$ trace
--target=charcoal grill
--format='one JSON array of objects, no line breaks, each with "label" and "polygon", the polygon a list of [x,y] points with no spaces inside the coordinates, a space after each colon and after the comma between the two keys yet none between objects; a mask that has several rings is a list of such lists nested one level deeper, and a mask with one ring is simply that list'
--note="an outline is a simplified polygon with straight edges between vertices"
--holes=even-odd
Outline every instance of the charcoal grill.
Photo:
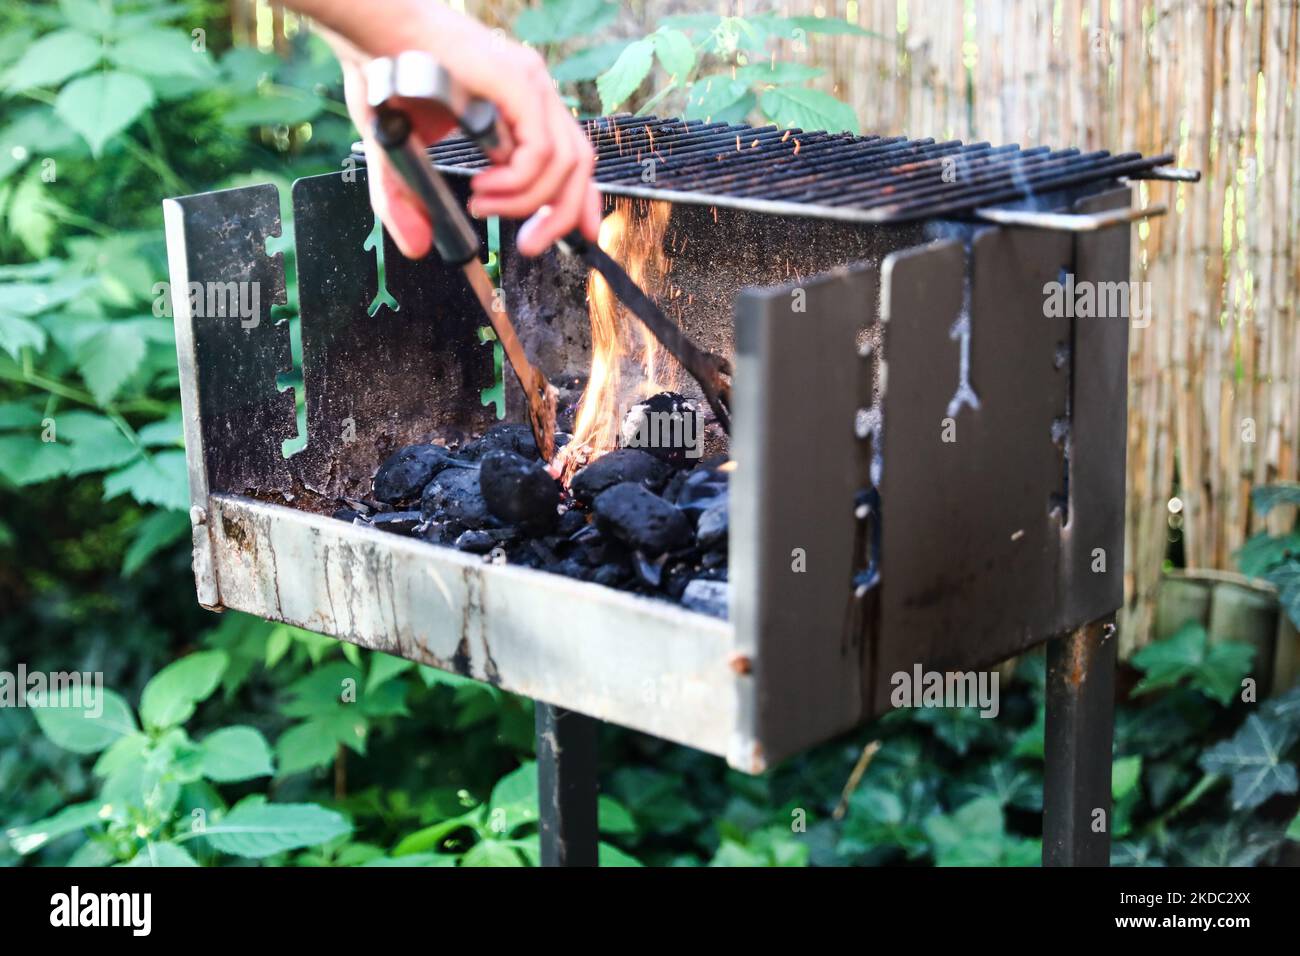
[{"label": "charcoal grill", "polygon": [[[662,304],[703,347],[734,356],[729,620],[337,521],[328,516],[340,498],[364,496],[378,461],[402,445],[431,438],[455,440],[480,433],[497,418],[486,395],[497,375],[475,302],[461,275],[433,258],[411,263],[383,236],[380,280],[362,157],[350,157],[343,171],[296,181],[292,196],[307,424],[305,449],[286,458],[282,444],[297,435],[294,395],[276,382],[292,369],[289,325],[270,316],[286,300],[283,258],[265,245],[281,233],[279,194],[270,184],[167,200],[165,212],[173,290],[199,283],[257,283],[261,323],[193,313],[185,294],[173,294],[191,488],[195,579],[203,606],[240,609],[489,682],[540,701],[722,755],[751,774],[887,710],[893,673],[983,669],[1051,638],[1047,857],[1095,863],[1106,844],[1089,829],[1091,807],[1109,807],[1111,617],[1122,601],[1127,319],[1046,318],[1043,286],[1071,272],[1077,282],[1127,282],[1130,222],[1163,210],[1130,208],[1130,179],[1194,179],[1170,157],[851,135],[621,115],[587,122],[605,198],[673,204],[667,238],[678,295]],[[590,360],[583,273],[557,252],[527,261],[513,253],[515,223],[500,223],[501,285],[528,351],[553,377],[581,376]],[[487,163],[472,142],[451,138],[429,150],[464,198],[469,175]],[[507,418],[524,420],[515,381],[505,379]],[[376,298],[399,303],[370,315]]]}]

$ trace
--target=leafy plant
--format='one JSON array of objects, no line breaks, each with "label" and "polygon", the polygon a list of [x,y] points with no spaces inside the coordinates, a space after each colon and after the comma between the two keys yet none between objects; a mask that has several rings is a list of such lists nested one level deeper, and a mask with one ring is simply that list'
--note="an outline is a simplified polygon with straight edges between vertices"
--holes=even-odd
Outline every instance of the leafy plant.
[{"label": "leafy plant", "polygon": [[210,855],[220,853],[255,859],[325,842],[350,831],[349,823],[338,813],[312,804],[273,804],[254,794],[228,808],[212,785],[242,783],[274,773],[271,751],[260,731],[248,726],[229,726],[194,741],[183,727],[203,701],[215,692],[228,662],[223,652],[211,651],[192,654],[165,667],[143,688],[137,717],[125,700],[113,691],[101,690],[97,701],[72,688],[31,700],[38,725],[50,740],[73,753],[98,756],[93,770],[100,783],[95,799],[68,806],[46,819],[7,830],[12,849],[25,856],[56,839],[78,833],[89,835],[69,860],[78,865],[192,866],[199,863],[188,847],[195,841]]},{"label": "leafy plant", "polygon": [[1227,705],[1240,690],[1242,679],[1248,674],[1255,652],[1251,645],[1227,640],[1211,642],[1205,627],[1198,622],[1189,621],[1168,638],[1145,646],[1132,656],[1131,663],[1146,674],[1133,692],[1138,695],[1173,686],[1183,681],[1221,704]]},{"label": "leafy plant", "polygon": [[[1277,588],[1280,604],[1296,628],[1300,628],[1300,532],[1294,528],[1277,536],[1262,532],[1248,539],[1236,556],[1239,566],[1244,574],[1266,580]],[[1300,483],[1283,482],[1256,488],[1252,493],[1253,507],[1259,515],[1264,516],[1280,505],[1300,506]]]},{"label": "leafy plant", "polygon": [[[658,108],[690,118],[735,123],[755,114],[782,127],[858,131],[858,121],[853,109],[828,93],[806,85],[824,75],[822,69],[783,58],[787,53],[806,54],[809,35],[832,34],[871,37],[876,35],[845,20],[827,17],[762,14],[747,17],[694,14],[667,16],[655,30],[642,37],[589,43],[572,50],[574,40],[597,32],[612,21],[618,6],[601,0],[545,0],[539,6],[522,12],[514,24],[519,38],[549,50],[568,48],[570,53],[553,67],[554,79],[565,84],[594,83],[601,112],[612,113],[639,99],[638,113]],[[655,93],[642,99],[637,96],[658,64],[664,79]]]}]

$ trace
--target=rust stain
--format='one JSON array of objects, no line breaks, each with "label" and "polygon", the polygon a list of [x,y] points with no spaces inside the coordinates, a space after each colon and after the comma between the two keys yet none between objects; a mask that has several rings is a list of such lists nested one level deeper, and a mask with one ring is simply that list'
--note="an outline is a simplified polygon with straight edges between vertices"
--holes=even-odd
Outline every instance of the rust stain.
[{"label": "rust stain", "polygon": [[1070,638],[1069,670],[1067,681],[1074,688],[1080,687],[1086,680],[1090,662],[1090,655],[1089,642],[1084,632],[1077,632]]},{"label": "rust stain", "polygon": [[462,636],[452,660],[450,669],[462,676],[471,676],[471,650],[468,636]]},{"label": "rust stain", "polygon": [[752,659],[747,655],[740,653],[733,653],[728,659],[728,666],[734,673],[744,676],[752,673]]},{"label": "rust stain", "polygon": [[222,532],[225,537],[241,550],[248,551],[251,547],[251,538],[249,530],[237,519],[223,512],[222,517]]}]

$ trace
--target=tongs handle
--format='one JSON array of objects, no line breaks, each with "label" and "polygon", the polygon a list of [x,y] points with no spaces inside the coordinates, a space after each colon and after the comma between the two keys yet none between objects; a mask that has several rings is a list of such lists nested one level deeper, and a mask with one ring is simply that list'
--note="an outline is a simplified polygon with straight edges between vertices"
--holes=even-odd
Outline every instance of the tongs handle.
[{"label": "tongs handle", "polygon": [[481,249],[478,234],[444,179],[433,168],[424,152],[417,148],[411,136],[411,121],[404,111],[382,106],[377,109],[374,130],[375,138],[406,183],[418,193],[430,215],[434,244],[441,259],[455,268],[479,257]]}]

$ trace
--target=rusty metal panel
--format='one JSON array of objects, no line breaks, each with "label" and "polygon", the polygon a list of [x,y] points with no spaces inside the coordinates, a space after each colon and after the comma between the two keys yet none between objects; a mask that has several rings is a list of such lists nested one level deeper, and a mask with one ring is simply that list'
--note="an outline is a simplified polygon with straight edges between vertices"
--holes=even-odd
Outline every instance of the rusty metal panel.
[{"label": "rusty metal panel", "polygon": [[[433,252],[420,261],[407,260],[383,232],[384,285],[388,295],[373,316],[369,314],[379,288],[376,249],[364,247],[376,223],[368,199],[365,169],[357,169],[351,183],[339,172],[297,180],[293,193],[308,428],[308,446],[294,458],[294,468],[304,487],[327,498],[364,494],[377,463],[396,448],[427,437],[458,438],[483,430],[493,419],[480,394],[494,382],[492,347],[479,340],[482,312],[460,271],[446,267]],[[468,183],[457,182],[454,188],[466,192]]]},{"label": "rusty metal panel", "polygon": [[737,301],[733,459],[730,570],[738,668],[739,719],[728,761],[753,773],[853,725],[861,715],[862,636],[851,597],[855,565],[855,496],[861,488],[855,420],[865,367],[857,348],[858,331],[874,319],[877,288],[875,268],[838,269],[797,286],[745,291]]},{"label": "rusty metal panel", "polygon": [[[1075,319],[1072,355],[1073,394],[1070,436],[1070,521],[1062,531],[1065,544],[1062,565],[1065,613],[1072,622],[1090,621],[1121,608],[1123,601],[1127,428],[1127,364],[1130,321],[1128,316]],[[1081,235],[1075,238],[1074,269],[1077,279],[1097,283],[1127,283],[1130,276],[1130,228],[1121,226]],[[1127,207],[1131,190],[1126,186],[1079,201],[1075,207],[1080,213]]]},{"label": "rusty metal panel", "polygon": [[714,753],[724,754],[734,725],[734,673],[729,664],[733,628],[727,623],[662,602],[540,571],[486,563],[477,556],[290,508],[227,495],[212,496],[210,523],[221,596],[225,606],[335,636],[359,645],[465,675],[523,695]]},{"label": "rusty metal panel", "polygon": [[[287,472],[281,454],[281,443],[297,434],[293,394],[278,391],[276,376],[292,370],[289,329],[271,319],[271,306],[286,303],[282,254],[268,255],[265,241],[281,233],[278,191],[274,185],[260,185],[165,200],[164,208],[187,447],[200,456],[205,475],[201,487],[242,492],[284,486]],[[236,294],[256,303],[256,314],[247,318],[227,314],[231,284]],[[217,315],[210,306],[228,303]],[[198,298],[192,302],[189,291],[197,290]],[[202,493],[193,502],[202,505]]]},{"label": "rusty metal panel", "polygon": [[[1064,458],[1054,426],[1066,416],[1068,374],[1058,356],[1068,340],[1068,323],[1044,316],[1043,289],[1071,260],[1070,240],[1058,234],[1019,229],[989,229],[976,232],[968,252],[961,242],[944,242],[888,257],[884,267],[885,390],[882,501],[884,517],[880,644],[876,677],[877,701],[887,700],[890,675],[919,663],[935,669],[967,669],[998,661],[1061,630],[1059,588],[1061,513],[1053,508],[1065,486]],[[965,281],[967,256],[971,259],[969,286]]]}]

